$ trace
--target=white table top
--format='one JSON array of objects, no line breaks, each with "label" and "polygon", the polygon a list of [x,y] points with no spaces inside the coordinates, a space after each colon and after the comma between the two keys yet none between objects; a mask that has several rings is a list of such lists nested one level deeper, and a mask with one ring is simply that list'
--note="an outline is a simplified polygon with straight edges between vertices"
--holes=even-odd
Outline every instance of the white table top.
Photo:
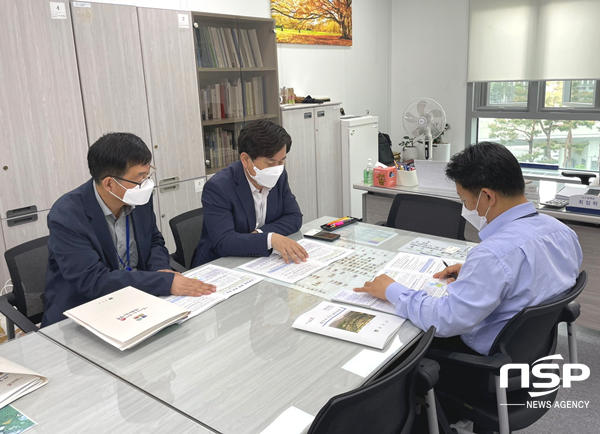
[{"label": "white table top", "polygon": [[[594,224],[600,224],[600,216],[593,214],[587,214],[568,211],[564,208],[558,209],[546,207],[540,204],[540,202],[547,201],[554,198],[557,192],[561,190],[566,184],[547,180],[533,180],[529,185],[537,187],[539,192],[539,200],[529,200],[535,205],[539,212],[549,215],[558,219],[562,220]],[[352,185],[354,189],[380,194],[392,196],[401,193],[419,194],[446,198],[454,200],[460,200],[455,191],[444,189],[426,188],[415,186],[410,187],[398,185],[390,188],[379,187],[375,186],[367,186],[361,183],[356,183]]]},{"label": "white table top", "polygon": [[[294,329],[291,324],[301,314],[320,303],[324,299],[284,286],[278,282],[267,279],[184,323],[169,327],[132,349],[122,352],[101,340],[69,319],[40,330],[46,336],[168,405],[222,433],[258,433],[292,405],[314,416],[331,397],[356,388],[369,379],[343,369],[343,365],[367,348],[356,344]],[[398,333],[402,343],[409,343],[423,332],[407,320]],[[418,235],[401,231],[401,235],[383,244],[382,248],[393,251]],[[232,268],[247,262],[249,258],[220,258],[215,264]],[[374,375],[398,353],[390,352],[380,364],[374,367],[370,375]],[[333,219],[325,217],[303,226],[303,232]],[[300,239],[301,232],[292,236]]]},{"label": "white table top", "polygon": [[177,434],[186,433],[208,433],[212,432],[197,423],[70,352],[38,333],[33,333],[0,345],[0,356],[49,378],[48,384],[14,401],[11,405],[39,424],[30,432],[38,434],[101,433],[122,434],[156,432]]}]

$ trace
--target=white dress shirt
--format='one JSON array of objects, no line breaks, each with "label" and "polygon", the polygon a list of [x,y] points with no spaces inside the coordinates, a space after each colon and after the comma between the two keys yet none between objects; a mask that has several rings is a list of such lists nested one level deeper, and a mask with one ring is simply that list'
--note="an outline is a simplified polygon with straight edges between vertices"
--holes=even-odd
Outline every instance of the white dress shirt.
[{"label": "white dress shirt", "polygon": [[533,204],[528,202],[509,209],[490,222],[479,234],[482,242],[470,251],[456,281],[449,284],[447,288],[448,295],[440,298],[429,297],[424,291],[414,291],[398,283],[391,283],[386,290],[386,298],[395,304],[397,315],[409,319],[424,331],[432,325],[436,327],[436,336],[445,337],[460,335],[465,344],[481,354],[487,355],[499,332],[512,317],[526,307],[537,305],[563,293],[574,285],[582,260],[582,252],[575,232],[565,225],[552,217],[537,213]]},{"label": "white dress shirt", "polygon": [[[262,233],[261,227],[265,225],[266,221],[267,207],[267,198],[271,188],[264,187],[259,191],[252,183],[246,173],[246,177],[252,193],[255,211],[256,219],[256,225],[255,230],[260,233]],[[272,245],[271,241],[273,233],[269,233],[267,237],[267,248],[272,250]]]}]

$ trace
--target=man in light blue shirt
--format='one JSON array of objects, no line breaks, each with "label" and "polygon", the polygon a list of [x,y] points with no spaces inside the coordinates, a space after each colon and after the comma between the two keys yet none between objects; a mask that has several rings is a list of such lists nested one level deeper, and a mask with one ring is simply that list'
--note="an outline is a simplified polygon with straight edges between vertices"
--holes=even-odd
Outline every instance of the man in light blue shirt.
[{"label": "man in light blue shirt", "polygon": [[463,216],[480,231],[481,243],[471,250],[464,264],[451,266],[433,277],[449,278],[448,296],[440,298],[429,297],[424,291],[415,291],[407,288],[385,275],[380,276],[355,291],[366,292],[394,303],[399,316],[409,319],[425,331],[432,325],[436,327],[436,337],[460,336],[463,342],[447,339],[457,347],[463,344],[478,353],[487,355],[495,339],[506,323],[525,307],[537,305],[562,294],[574,285],[582,260],[582,253],[576,234],[568,227],[554,218],[540,214],[524,195],[524,182],[519,164],[514,156],[503,146],[495,143],[483,142],[468,148],[453,157],[446,170],[446,175],[456,183],[457,192],[463,203]]}]

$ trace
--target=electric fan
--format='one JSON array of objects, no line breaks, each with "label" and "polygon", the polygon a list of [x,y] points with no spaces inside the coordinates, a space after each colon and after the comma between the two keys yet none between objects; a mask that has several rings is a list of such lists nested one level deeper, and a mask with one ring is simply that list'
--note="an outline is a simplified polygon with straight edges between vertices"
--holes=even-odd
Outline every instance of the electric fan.
[{"label": "electric fan", "polygon": [[444,111],[440,104],[431,99],[425,98],[421,98],[411,102],[405,110],[403,117],[403,125],[406,132],[413,137],[424,137],[418,141],[424,144],[424,155],[426,160],[432,159],[432,143],[434,139],[441,135],[446,124],[446,116]]}]

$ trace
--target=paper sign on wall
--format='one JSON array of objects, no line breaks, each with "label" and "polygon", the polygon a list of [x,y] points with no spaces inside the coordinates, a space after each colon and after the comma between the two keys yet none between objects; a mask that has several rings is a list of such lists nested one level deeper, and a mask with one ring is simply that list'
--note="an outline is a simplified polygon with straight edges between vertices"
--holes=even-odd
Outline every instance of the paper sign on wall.
[{"label": "paper sign on wall", "polygon": [[67,18],[66,11],[66,7],[64,2],[49,2],[50,4],[51,14],[51,18],[54,19],[65,19]]},{"label": "paper sign on wall", "polygon": [[187,14],[178,14],[179,29],[180,28],[189,28],[189,15]]}]

